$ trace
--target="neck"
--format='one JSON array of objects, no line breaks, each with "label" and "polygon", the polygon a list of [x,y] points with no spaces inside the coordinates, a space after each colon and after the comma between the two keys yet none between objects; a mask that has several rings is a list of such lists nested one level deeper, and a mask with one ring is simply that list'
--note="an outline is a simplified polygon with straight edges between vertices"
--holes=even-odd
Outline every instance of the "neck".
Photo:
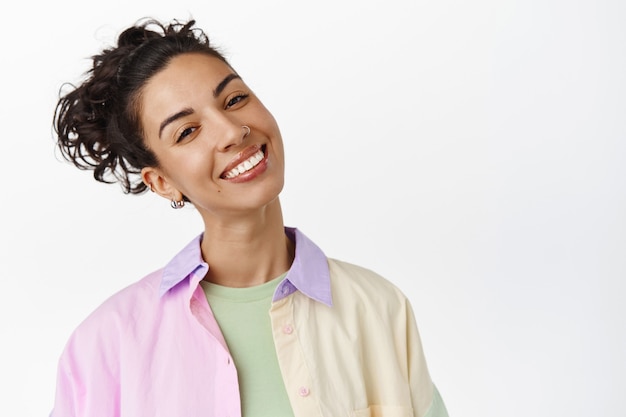
[{"label": "neck", "polygon": [[294,246],[285,234],[282,213],[279,200],[277,199],[257,212],[229,220],[211,221],[205,218],[205,231],[201,246],[203,258],[209,265],[209,270],[204,279],[217,284],[232,287],[247,287],[264,283],[278,276],[289,269],[294,257]]}]

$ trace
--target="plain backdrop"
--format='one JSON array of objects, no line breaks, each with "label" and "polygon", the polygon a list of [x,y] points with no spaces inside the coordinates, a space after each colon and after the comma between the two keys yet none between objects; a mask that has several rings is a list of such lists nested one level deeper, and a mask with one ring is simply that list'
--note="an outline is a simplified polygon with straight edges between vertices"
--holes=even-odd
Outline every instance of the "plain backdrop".
[{"label": "plain backdrop", "polygon": [[331,256],[371,268],[399,286],[413,302],[431,373],[453,417],[589,416],[624,417],[626,410],[626,5],[622,0],[519,0],[251,1],[95,1],[62,0],[42,3],[14,2],[0,25],[2,66],[0,178],[2,182],[0,329],[0,416],[47,416],[53,404],[57,360],[71,331],[107,297],[165,263],[203,228],[193,208],[176,211],[156,195],[128,196],[116,185],[103,185],[57,156],[50,123],[61,83],[76,82],[89,67],[89,57],[111,43],[120,30],[142,17],[196,19],[279,121],[286,146],[287,180],[281,196],[287,225],[300,227]]}]

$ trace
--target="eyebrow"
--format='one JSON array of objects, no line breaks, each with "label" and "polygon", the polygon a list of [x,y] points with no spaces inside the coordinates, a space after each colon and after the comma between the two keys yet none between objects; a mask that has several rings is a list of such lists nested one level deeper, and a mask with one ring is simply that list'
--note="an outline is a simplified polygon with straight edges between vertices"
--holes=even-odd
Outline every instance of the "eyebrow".
[{"label": "eyebrow", "polygon": [[186,108],[168,117],[160,124],[159,133],[159,138],[161,138],[162,131],[163,131],[166,126],[175,121],[183,117],[188,116],[194,113],[194,110],[190,108]]},{"label": "eyebrow", "polygon": [[[168,117],[160,124],[159,133],[159,138],[161,138],[161,135],[166,126],[175,121],[183,117],[189,116],[194,113],[194,110],[190,108],[186,108]],[[216,98],[219,96],[230,82],[235,79],[240,79],[240,76],[234,73],[231,73],[224,78],[216,87],[213,91],[213,97]]]},{"label": "eyebrow", "polygon": [[240,79],[240,76],[234,73],[231,73],[222,80],[217,86],[213,92],[214,99],[215,98],[217,98],[223,91],[228,84],[230,82],[235,79]]}]

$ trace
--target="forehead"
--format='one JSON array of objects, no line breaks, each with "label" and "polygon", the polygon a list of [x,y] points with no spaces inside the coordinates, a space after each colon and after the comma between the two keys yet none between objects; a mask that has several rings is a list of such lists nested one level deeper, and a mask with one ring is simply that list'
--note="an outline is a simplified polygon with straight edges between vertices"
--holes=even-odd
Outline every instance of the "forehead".
[{"label": "forehead", "polygon": [[156,123],[160,123],[162,118],[178,111],[182,108],[193,108],[200,103],[213,98],[213,91],[225,77],[234,73],[231,67],[218,58],[202,53],[186,53],[174,57],[165,67],[150,78],[142,90],[140,97],[140,110],[139,114],[144,128],[148,129]]},{"label": "forehead", "polygon": [[178,92],[186,92],[190,90],[211,91],[228,75],[235,72],[228,65],[218,58],[206,54],[198,53],[185,53],[172,58],[166,66],[149,79],[143,89],[143,95],[153,98],[158,97],[161,93],[174,94]]}]

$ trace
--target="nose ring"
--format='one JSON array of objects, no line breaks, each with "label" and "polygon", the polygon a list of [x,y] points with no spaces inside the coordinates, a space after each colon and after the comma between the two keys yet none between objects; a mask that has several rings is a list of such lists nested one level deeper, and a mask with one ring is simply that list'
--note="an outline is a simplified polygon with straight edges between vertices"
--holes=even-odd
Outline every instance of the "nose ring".
[{"label": "nose ring", "polygon": [[245,138],[246,137],[251,133],[251,129],[248,126],[244,125],[241,127],[246,131],[243,137]]}]

